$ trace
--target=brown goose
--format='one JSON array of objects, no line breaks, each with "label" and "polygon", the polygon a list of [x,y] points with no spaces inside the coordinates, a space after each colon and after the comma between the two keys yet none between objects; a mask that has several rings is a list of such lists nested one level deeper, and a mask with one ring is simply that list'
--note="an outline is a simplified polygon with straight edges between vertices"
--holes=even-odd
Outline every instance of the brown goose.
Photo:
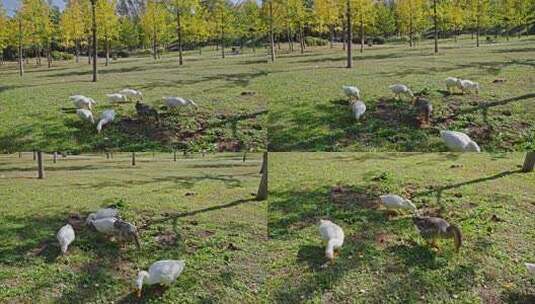
[{"label": "brown goose", "polygon": [[425,240],[431,244],[434,248],[439,249],[435,239],[442,238],[453,238],[455,246],[457,253],[462,244],[462,234],[459,228],[455,225],[449,223],[445,220],[441,218],[436,217],[418,216],[413,217],[413,221],[421,235]]}]

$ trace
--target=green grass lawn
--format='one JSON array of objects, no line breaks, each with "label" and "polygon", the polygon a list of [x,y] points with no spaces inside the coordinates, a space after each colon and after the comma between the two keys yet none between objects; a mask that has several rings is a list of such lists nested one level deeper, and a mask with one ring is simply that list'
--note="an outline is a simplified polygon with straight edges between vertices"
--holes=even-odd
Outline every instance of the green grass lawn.
[{"label": "green grass lawn", "polygon": [[[23,79],[18,76],[17,66],[13,63],[0,66],[0,148],[5,151],[29,150],[37,148],[47,151],[61,150],[82,151],[92,151],[110,149],[125,151],[140,150],[168,150],[170,146],[193,150],[210,149],[213,144],[219,144],[229,150],[261,149],[265,149],[267,138],[265,125],[267,105],[267,97],[257,92],[253,95],[241,94],[252,91],[251,82],[263,76],[265,72],[247,63],[251,56],[230,56],[224,60],[218,58],[215,51],[205,51],[202,56],[195,52],[188,52],[183,66],[178,66],[176,54],[166,54],[158,62],[148,57],[135,57],[118,60],[105,67],[103,62],[99,63],[99,79],[97,83],[91,83],[91,67],[83,57],[78,65],[73,62],[55,62],[53,68],[36,67],[31,60]],[[167,118],[164,125],[160,127],[138,121],[133,102],[110,106],[105,95],[127,87],[141,90],[144,95],[145,102],[161,110],[163,96],[180,96],[194,100],[199,104],[200,110],[194,115],[190,110]],[[95,127],[82,123],[75,113],[72,102],[67,98],[75,93],[93,97],[97,102],[95,117],[105,109],[113,108],[120,114],[112,126],[97,134]]]},{"label": "green grass lawn", "polygon": [[[269,94],[269,112],[268,131],[270,151],[447,151],[440,139],[439,130],[447,129],[467,132],[486,151],[522,151],[535,148],[535,98],[513,101],[507,99],[535,93],[535,51],[533,38],[512,39],[508,42],[501,40],[496,44],[483,43],[479,49],[474,47],[475,42],[467,37],[456,43],[451,40],[441,41],[440,55],[434,55],[432,41],[427,41],[410,50],[406,44],[389,44],[368,48],[361,54],[356,49],[354,57],[354,69],[345,69],[346,59],[340,44],[333,51],[327,47],[311,50],[302,55],[280,55],[278,62],[270,67],[270,72],[265,81],[265,95]],[[395,102],[388,86],[397,83],[407,84],[415,92],[427,91],[434,108],[432,127],[424,129],[417,128],[412,121],[408,101]],[[368,108],[363,120],[357,123],[346,106],[347,100],[342,91],[342,85],[354,85],[360,88],[362,97]],[[448,95],[443,81],[450,76],[473,80],[481,83],[482,90],[480,95]],[[506,81],[493,83],[497,80]]]},{"label": "green grass lawn", "polygon": [[[268,211],[270,270],[264,297],[275,303],[535,303],[535,277],[527,273],[524,262],[535,261],[535,174],[519,172],[524,157],[521,153],[509,154],[330,153],[272,153],[270,160],[270,197]],[[459,253],[455,253],[452,242],[441,241],[441,251],[437,253],[429,248],[417,232],[410,218],[401,216],[389,220],[383,211],[365,207],[382,193],[397,193],[411,198],[414,203],[428,214],[438,214],[461,228],[465,241]],[[345,230],[345,243],[335,265],[324,269],[320,266],[325,262],[323,245],[319,237],[318,222],[322,218],[329,218]],[[331,188],[338,185],[350,191],[352,199],[330,199]]]},{"label": "green grass lawn", "polygon": [[[35,165],[30,154],[26,152],[21,159],[14,155],[0,155],[0,189],[2,203],[0,209],[0,303],[234,303],[238,298],[244,303],[255,303],[266,275],[264,249],[267,222],[266,204],[253,201],[259,183],[260,155],[250,153],[245,163],[239,154],[223,154],[198,156],[173,162],[172,155],[160,153],[137,154],[137,166],[130,166],[130,155],[115,153],[113,160],[97,154],[61,158],[55,165],[48,156],[46,162],[46,177],[43,181],[35,178]],[[140,229],[142,249],[138,252],[133,244],[123,248],[115,242],[106,240],[83,228],[76,231],[77,235],[66,256],[60,256],[55,234],[72,213],[84,216],[97,209],[114,203],[119,205],[123,218],[136,224]],[[184,259],[187,267],[175,284],[165,292],[157,288],[146,288],[142,299],[138,301],[131,292],[133,279],[139,269],[145,269],[159,259]],[[176,220],[158,221],[176,213],[182,214]]]}]

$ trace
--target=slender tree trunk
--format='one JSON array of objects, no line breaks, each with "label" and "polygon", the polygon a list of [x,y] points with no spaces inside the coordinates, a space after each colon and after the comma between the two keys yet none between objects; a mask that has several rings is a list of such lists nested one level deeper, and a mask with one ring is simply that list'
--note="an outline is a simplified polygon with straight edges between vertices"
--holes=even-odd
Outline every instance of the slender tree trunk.
[{"label": "slender tree trunk", "polygon": [[364,24],[362,19],[363,17],[361,13],[360,30],[360,38],[361,42],[360,53],[363,53],[364,47]]},{"label": "slender tree trunk", "polygon": [[437,0],[434,0],[434,8],[433,6],[434,13],[433,17],[434,21],[434,37],[435,49],[434,51],[436,55],[439,51],[438,46],[438,25],[437,6]]},{"label": "slender tree trunk", "polygon": [[221,17],[221,55],[223,59],[225,58],[224,43],[225,36],[224,27],[224,19],[222,14]]},{"label": "slender tree trunk", "polygon": [[260,201],[265,200],[268,198],[268,153],[264,151],[263,155],[262,170],[261,168],[262,175],[258,190],[256,197],[256,200]]},{"label": "slender tree trunk", "polygon": [[75,62],[78,63],[79,63],[79,41],[77,38],[75,41]]},{"label": "slender tree trunk", "polygon": [[332,49],[334,46],[334,26],[332,25],[328,26],[330,27],[330,48]]},{"label": "slender tree trunk", "polygon": [[347,33],[347,68],[352,68],[353,65],[352,60],[352,28],[351,11],[350,0],[347,0],[346,5],[346,18],[347,23],[346,27]]},{"label": "slender tree trunk", "polygon": [[92,81],[97,83],[97,55],[98,57],[97,50],[97,35],[96,14],[96,0],[91,0],[92,10],[92,38],[93,58],[93,77]]},{"label": "slender tree trunk", "polygon": [[44,170],[43,159],[43,155],[42,151],[38,151],[37,153],[38,171],[38,179],[44,179],[45,175]]},{"label": "slender tree trunk", "polygon": [[524,163],[522,171],[527,173],[528,172],[533,172],[535,167],[535,152],[527,152]]},{"label": "slender tree trunk", "polygon": [[19,76],[22,77],[24,72],[23,63],[23,56],[22,37],[22,21],[19,17],[19,36],[18,46],[19,68]]},{"label": "slender tree trunk", "polygon": [[480,48],[480,30],[481,32],[480,25],[480,17],[479,13],[480,7],[479,8],[480,3],[479,0],[478,1],[478,5],[476,19],[476,47]]},{"label": "slender tree trunk", "polygon": [[106,55],[105,66],[107,66],[109,65],[110,53],[110,42],[107,37],[105,37],[105,41]]},{"label": "slender tree trunk", "polygon": [[47,50],[46,52],[47,62],[48,68],[51,68],[52,63],[51,50],[51,44],[52,43],[48,42]]},{"label": "slender tree trunk", "polygon": [[181,13],[177,6],[176,12],[177,24],[177,33],[178,45],[179,55],[178,62],[179,60],[179,65],[183,65],[183,57],[182,40],[182,36],[181,17]]},{"label": "slender tree trunk", "polygon": [[274,62],[275,60],[275,50],[274,43],[273,20],[273,6],[272,4],[273,0],[270,0],[269,5],[269,18],[270,16],[269,23],[270,43],[270,53],[271,61]]}]

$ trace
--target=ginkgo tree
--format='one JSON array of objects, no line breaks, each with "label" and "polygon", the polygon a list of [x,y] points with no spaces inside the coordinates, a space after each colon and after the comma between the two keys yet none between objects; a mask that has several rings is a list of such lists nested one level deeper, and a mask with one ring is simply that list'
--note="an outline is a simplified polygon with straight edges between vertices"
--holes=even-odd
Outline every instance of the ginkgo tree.
[{"label": "ginkgo tree", "polygon": [[4,57],[3,50],[7,47],[8,43],[9,34],[8,29],[9,31],[8,23],[9,19],[8,19],[6,11],[3,7],[1,3],[0,4],[0,64],[3,64],[4,60]]},{"label": "ginkgo tree", "polygon": [[108,66],[110,57],[110,50],[111,44],[113,40],[117,39],[119,32],[119,18],[115,12],[116,2],[115,0],[97,0],[96,7],[96,12],[97,34],[98,39],[103,43],[105,52],[105,65]]},{"label": "ginkgo tree", "polygon": [[396,13],[398,18],[399,28],[401,33],[407,35],[409,38],[409,46],[411,47],[415,46],[415,39],[416,35],[425,29],[427,25],[426,10],[427,5],[426,0],[398,0],[396,8]]},{"label": "ginkgo tree", "polygon": [[66,4],[66,8],[61,16],[60,23],[60,28],[61,38],[64,46],[69,47],[74,47],[75,53],[75,60],[77,64],[79,62],[80,48],[81,42],[85,32],[87,31],[85,27],[87,23],[80,21],[84,19],[82,8],[82,6],[80,3],[81,0],[69,0]]},{"label": "ginkgo tree", "polygon": [[167,27],[169,23],[167,22],[171,19],[168,12],[163,3],[153,0],[148,0],[145,9],[141,18],[141,25],[146,35],[150,40],[152,47],[152,52],[154,60],[159,59],[159,42],[167,33],[168,28]]},{"label": "ginkgo tree", "polygon": [[175,18],[176,28],[176,34],[179,54],[178,59],[179,65],[183,65],[183,42],[184,30],[187,25],[201,25],[198,23],[192,22],[191,18],[192,19],[196,17],[196,14],[199,10],[200,4],[198,0],[165,0],[165,4]]},{"label": "ginkgo tree", "polygon": [[342,8],[340,0],[314,0],[314,6],[313,11],[315,19],[315,27],[318,32],[323,33],[329,33],[330,41],[330,47],[333,48],[335,31],[336,27],[340,24],[341,20],[340,19],[341,16],[340,11]]}]

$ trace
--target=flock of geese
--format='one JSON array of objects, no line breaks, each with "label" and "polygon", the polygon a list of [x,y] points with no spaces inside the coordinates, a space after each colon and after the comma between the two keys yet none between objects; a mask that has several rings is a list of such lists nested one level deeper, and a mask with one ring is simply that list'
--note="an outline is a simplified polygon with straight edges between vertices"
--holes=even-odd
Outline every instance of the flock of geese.
[{"label": "flock of geese", "polygon": [[[73,95],[69,97],[76,108],[76,113],[80,119],[81,119],[92,124],[98,123],[96,127],[98,133],[100,133],[104,126],[112,122],[116,116],[115,110],[111,109],[107,109],[102,112],[97,123],[91,109],[96,106],[96,102],[93,98],[82,95]],[[148,116],[158,118],[158,112],[155,108],[143,103],[143,95],[141,91],[133,89],[127,88],[116,93],[106,94],[107,98],[110,103],[118,103],[123,102],[136,101],[136,110],[139,115],[144,117]],[[181,108],[190,106],[198,110],[198,106],[193,100],[174,96],[162,97],[166,109],[171,110],[177,110]]]},{"label": "flock of geese", "polygon": [[[440,239],[453,239],[456,252],[458,252],[462,244],[462,233],[458,226],[450,223],[444,219],[439,217],[423,216],[419,215],[418,209],[410,200],[394,194],[389,194],[380,196],[381,205],[387,209],[395,212],[405,209],[411,210],[414,214],[412,217],[413,222],[420,234],[433,249],[440,250],[436,240]],[[325,256],[329,261],[321,267],[326,267],[330,264],[334,263],[335,258],[338,254],[344,242],[344,232],[341,227],[329,220],[320,219],[319,226],[319,230],[321,239],[326,242]],[[529,263],[524,263],[530,273],[535,274],[535,264]]]},{"label": "flock of geese", "polygon": [[[456,131],[444,130],[439,132],[442,139],[448,149],[454,152],[480,152],[481,150],[478,144],[470,138],[467,134]],[[388,87],[394,95],[396,100],[400,100],[402,95],[409,97],[417,109],[424,114],[424,121],[429,125],[431,118],[431,114],[433,109],[430,101],[421,97],[417,97],[407,85],[401,84],[395,84]],[[361,92],[359,88],[354,86],[342,86],[343,91],[349,99],[351,109],[356,120],[360,120],[366,112],[366,105],[361,99]],[[473,81],[452,77],[450,77],[445,80],[447,91],[452,94],[455,90],[460,90],[463,94],[473,92],[479,95],[480,87],[479,83]]]},{"label": "flock of geese", "polygon": [[[85,224],[93,231],[106,236],[111,236],[121,242],[134,242],[139,250],[141,245],[137,228],[132,224],[121,219],[117,208],[103,208],[94,213],[89,214],[86,219]],[[170,286],[178,278],[185,268],[185,260],[161,260],[152,264],[147,271],[139,271],[134,281],[137,296],[141,298],[141,293],[143,285],[147,285],[160,284],[166,286]],[[66,254],[69,247],[75,239],[75,232],[71,224],[67,224],[58,231],[56,236],[59,242],[62,254]]]}]

